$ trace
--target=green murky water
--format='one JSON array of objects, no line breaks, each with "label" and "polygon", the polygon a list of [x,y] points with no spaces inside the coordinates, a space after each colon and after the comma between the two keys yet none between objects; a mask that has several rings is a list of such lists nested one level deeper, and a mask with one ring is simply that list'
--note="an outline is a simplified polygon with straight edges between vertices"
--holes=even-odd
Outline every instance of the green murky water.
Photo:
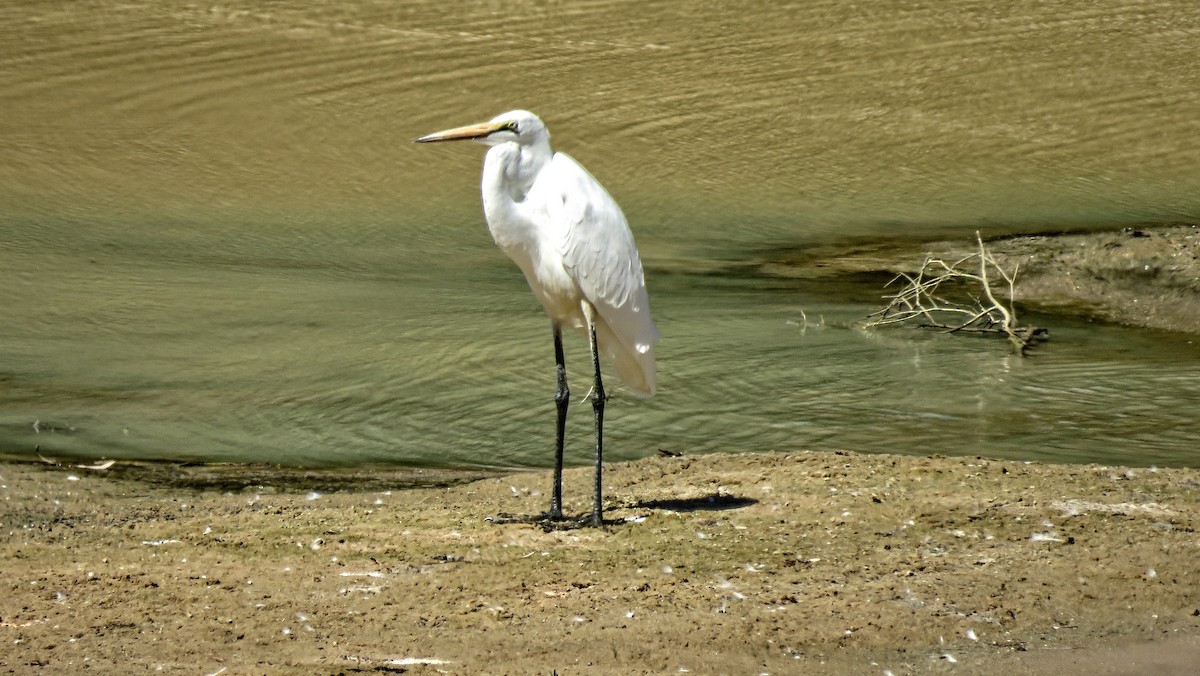
[{"label": "green murky water", "polygon": [[[1200,69],[1194,64],[1200,17],[1191,2],[796,3],[490,3],[465,7],[427,2],[284,2],[5,3],[0,9],[0,427],[0,451],[260,461],[294,464],[546,465],[552,455],[553,361],[549,327],[516,268],[490,243],[477,196],[482,148],[412,146],[420,134],[525,106],[544,117],[558,146],[582,161],[623,204],[641,248],[662,343],[658,397],[643,402],[616,391],[608,427],[610,457],[637,458],[663,448],[688,452],[815,448],[1157,464],[1200,465],[1200,348],[1186,337],[1047,319],[1055,339],[1027,361],[1009,355],[1006,345],[904,332],[855,331],[869,293],[853,281],[816,283],[746,274],[737,263],[775,249],[869,237],[907,238],[1197,219],[1200,211]],[[571,421],[571,460],[589,456],[590,408],[581,403]],[[578,396],[586,389],[585,345],[572,340],[567,355]]]}]

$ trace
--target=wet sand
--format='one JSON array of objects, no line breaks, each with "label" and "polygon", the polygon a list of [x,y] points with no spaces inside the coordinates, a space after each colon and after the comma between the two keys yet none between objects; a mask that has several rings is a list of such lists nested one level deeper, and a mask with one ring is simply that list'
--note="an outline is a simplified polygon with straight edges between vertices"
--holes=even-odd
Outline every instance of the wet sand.
[{"label": "wet sand", "polygon": [[[534,515],[545,508],[548,472],[496,476],[456,485],[392,490],[386,472],[357,488],[338,473],[246,473],[239,467],[115,466],[105,471],[25,462],[0,465],[5,579],[0,665],[11,672],[277,673],[1137,673],[1191,673],[1200,661],[1200,470],[1048,465],[980,459],[798,452],[647,459],[608,467],[606,528],[550,531],[503,515]],[[567,508],[581,514],[587,507],[588,470],[572,469],[566,475]]]}]

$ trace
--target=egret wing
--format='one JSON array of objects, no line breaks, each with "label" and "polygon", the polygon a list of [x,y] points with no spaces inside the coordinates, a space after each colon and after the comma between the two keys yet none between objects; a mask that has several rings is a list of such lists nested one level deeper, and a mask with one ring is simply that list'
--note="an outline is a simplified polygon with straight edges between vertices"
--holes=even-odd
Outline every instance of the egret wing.
[{"label": "egret wing", "polygon": [[570,156],[560,152],[555,154],[540,180],[548,180],[550,184],[543,186],[555,198],[547,200],[547,216],[553,220],[561,235],[560,247],[564,265],[586,298],[596,309],[603,322],[597,334],[611,333],[611,339],[600,338],[601,345],[613,360],[622,379],[641,394],[650,395],[654,390],[654,344],[661,337],[651,318],[643,270],[631,231],[621,209],[598,181]]}]

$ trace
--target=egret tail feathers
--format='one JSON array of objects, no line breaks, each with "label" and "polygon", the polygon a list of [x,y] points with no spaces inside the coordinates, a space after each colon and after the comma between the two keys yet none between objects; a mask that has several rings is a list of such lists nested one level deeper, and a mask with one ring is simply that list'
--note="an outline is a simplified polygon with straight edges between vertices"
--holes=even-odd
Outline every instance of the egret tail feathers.
[{"label": "egret tail feathers", "polygon": [[604,322],[600,322],[597,327],[597,339],[604,354],[613,365],[619,378],[628,386],[633,394],[641,398],[648,398],[654,396],[656,389],[656,362],[654,345],[648,342],[644,346],[644,352],[632,346],[627,346],[618,339]]}]

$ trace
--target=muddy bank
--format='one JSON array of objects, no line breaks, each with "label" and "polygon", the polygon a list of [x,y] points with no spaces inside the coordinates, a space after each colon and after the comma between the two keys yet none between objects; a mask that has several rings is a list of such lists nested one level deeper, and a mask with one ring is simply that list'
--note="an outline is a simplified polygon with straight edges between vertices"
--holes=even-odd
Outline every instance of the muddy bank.
[{"label": "muddy bank", "polygon": [[[1200,227],[1188,224],[1125,228],[1118,231],[1017,236],[985,240],[988,249],[1005,270],[1018,270],[1014,292],[1017,303],[1024,309],[1056,314],[1062,313],[1134,326],[1200,334]],[[805,249],[762,264],[770,273],[803,278],[848,274],[915,272],[927,254],[953,260],[975,252],[974,238],[965,237],[961,240],[909,244],[873,243],[861,246]]]},{"label": "muddy bank", "polygon": [[[609,467],[607,528],[546,531],[527,523],[498,523],[501,514],[531,515],[545,509],[548,472],[523,473],[446,486],[410,489],[285,480],[276,485],[269,474],[193,485],[68,466],[0,464],[0,556],[5,569],[0,661],[6,671],[222,673],[882,673],[1188,673],[1200,661],[1199,470],[1061,466],[970,458],[923,458],[822,453],[765,453],[643,460]],[[585,512],[590,473],[567,471],[568,509]]]}]

